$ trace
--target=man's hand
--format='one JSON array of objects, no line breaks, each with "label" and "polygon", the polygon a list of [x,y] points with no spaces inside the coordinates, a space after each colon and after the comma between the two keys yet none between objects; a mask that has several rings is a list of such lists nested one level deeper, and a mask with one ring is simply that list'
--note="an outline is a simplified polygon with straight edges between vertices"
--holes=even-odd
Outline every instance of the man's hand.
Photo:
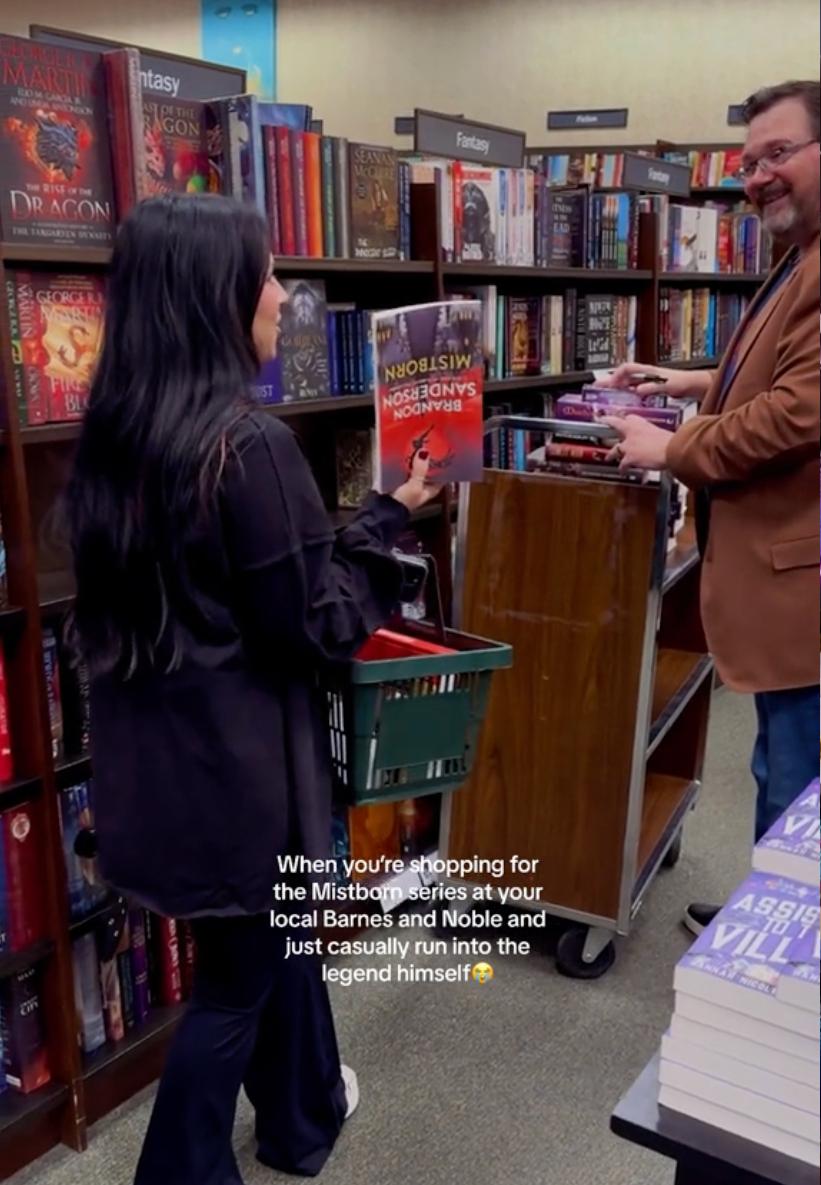
[{"label": "man's hand", "polygon": [[[712,371],[684,371],[647,364],[629,362],[621,365],[608,375],[596,381],[595,386],[607,388],[632,389],[639,396],[662,394],[674,398],[690,398],[700,400],[705,396],[712,380]],[[640,381],[644,375],[658,376],[663,382],[652,381],[646,382]]]},{"label": "man's hand", "polygon": [[609,460],[619,459],[621,470],[633,468],[645,470],[662,470],[667,468],[667,454],[669,443],[673,434],[649,422],[641,417],[629,414],[625,416],[602,416],[597,422],[606,424],[616,431],[621,438],[621,442],[612,449],[608,457]]}]

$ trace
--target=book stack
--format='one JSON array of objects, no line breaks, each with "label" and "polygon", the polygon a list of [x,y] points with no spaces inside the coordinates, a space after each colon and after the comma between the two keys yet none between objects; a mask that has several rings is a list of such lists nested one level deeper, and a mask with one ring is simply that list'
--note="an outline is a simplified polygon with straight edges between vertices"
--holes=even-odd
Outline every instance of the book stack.
[{"label": "book stack", "polygon": [[668,211],[666,256],[661,265],[670,272],[696,272],[730,274],[759,274],[770,266],[771,246],[763,231],[760,217],[744,205],[740,208],[716,203],[694,206],[671,203]]},{"label": "book stack", "polygon": [[661,286],[659,298],[659,329],[658,356],[659,362],[703,360],[707,363],[723,355],[750,301],[748,294],[710,289]]},{"label": "book stack", "polygon": [[819,952],[819,783],[814,781],[755,848],[754,870],[679,964],[675,976],[676,1004],[671,1026],[662,1043],[660,1104],[812,1165],[819,1165]]},{"label": "book stack", "polygon": [[695,188],[742,188],[742,183],[737,174],[741,166],[742,151],[740,147],[717,150],[666,151],[662,153],[662,159],[689,166],[691,170],[691,186]]},{"label": "book stack", "polygon": [[634,295],[598,293],[585,295],[575,289],[544,296],[518,296],[501,293],[495,284],[470,287],[460,286],[460,294],[466,298],[480,299],[482,306],[482,333],[486,378],[498,380],[525,375],[555,375],[615,366],[635,359],[637,299]]}]

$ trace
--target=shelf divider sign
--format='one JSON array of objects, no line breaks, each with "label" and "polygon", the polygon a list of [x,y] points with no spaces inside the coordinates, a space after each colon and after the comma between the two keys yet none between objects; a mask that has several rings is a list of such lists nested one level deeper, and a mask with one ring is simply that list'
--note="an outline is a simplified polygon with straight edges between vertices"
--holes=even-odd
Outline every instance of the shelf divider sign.
[{"label": "shelf divider sign", "polygon": [[627,126],[629,111],[628,107],[627,108],[603,109],[548,111],[547,116],[547,130],[579,130],[605,128],[622,128]]},{"label": "shelf divider sign", "polygon": [[495,126],[417,108],[415,112],[414,152],[504,167],[520,168],[524,166],[526,136],[524,132]]},{"label": "shelf divider sign", "polygon": [[689,166],[665,160],[652,156],[645,156],[637,153],[625,152],[622,185],[626,188],[636,189],[647,192],[665,193],[677,196],[689,196],[691,171]]}]

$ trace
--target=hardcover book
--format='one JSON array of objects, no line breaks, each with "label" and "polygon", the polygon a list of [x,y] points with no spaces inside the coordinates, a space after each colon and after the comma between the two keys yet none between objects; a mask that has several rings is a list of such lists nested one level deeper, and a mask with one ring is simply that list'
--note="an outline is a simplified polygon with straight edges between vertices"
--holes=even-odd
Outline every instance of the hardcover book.
[{"label": "hardcover book", "polygon": [[107,126],[104,74],[100,55],[10,36],[0,36],[0,224],[3,238],[11,242],[88,247],[109,247],[113,241],[115,217]]},{"label": "hardcover book", "polygon": [[73,973],[78,1039],[82,1049],[88,1055],[104,1045],[106,1038],[97,953],[94,936],[87,933],[72,944]]},{"label": "hardcover book", "polygon": [[411,476],[418,461],[426,463],[429,480],[437,483],[481,480],[483,469],[483,379],[482,314],[480,301],[453,300],[374,313],[373,322],[376,376],[377,482],[382,491],[394,490]]},{"label": "hardcover book", "polygon": [[459,186],[455,199],[458,205],[458,216],[461,235],[461,259],[466,262],[496,262],[498,201],[498,187],[496,170],[460,163],[455,177]]},{"label": "hardcover book", "polygon": [[757,870],[795,879],[809,885],[817,885],[819,881],[819,863],[821,859],[821,830],[819,780],[815,778],[759,842],[754,849],[753,866]]},{"label": "hardcover book", "polygon": [[16,270],[14,274],[14,295],[19,333],[19,383],[25,405],[25,423],[38,424],[48,421],[80,420],[86,409],[94,370],[102,343],[104,307],[104,287],[102,279],[92,275],[51,273]]},{"label": "hardcover book", "polygon": [[282,282],[288,296],[288,302],[282,307],[278,351],[278,356],[281,366],[283,399],[286,403],[309,399],[328,398],[330,394],[329,381],[327,307],[324,282],[317,280],[290,279]]},{"label": "hardcover book", "polygon": [[208,130],[204,103],[171,99],[158,100],[144,96],[142,100],[147,196],[171,193],[203,193],[209,190]]},{"label": "hardcover book", "polygon": [[787,960],[778,982],[776,992],[777,998],[783,1002],[818,1014],[819,1000],[819,990],[821,986],[821,931],[817,926],[793,940],[787,950]]},{"label": "hardcover book", "polygon": [[5,864],[6,894],[9,934],[9,951],[20,952],[43,937],[45,930],[42,866],[36,830],[33,825],[32,807],[25,805],[3,812],[0,816]]},{"label": "hardcover book", "polygon": [[2,642],[0,642],[0,784],[11,780],[14,772],[11,745],[7,683],[5,671],[5,660]]},{"label": "hardcover book", "polygon": [[129,924],[131,967],[133,987],[133,1000],[135,1025],[142,1024],[148,1017],[150,1009],[149,973],[144,911],[139,908],[132,908],[129,912]]},{"label": "hardcover book", "polygon": [[399,207],[397,154],[393,149],[361,144],[349,144],[350,215],[352,251],[354,259],[397,259],[399,255]]},{"label": "hardcover book", "polygon": [[680,426],[682,417],[680,409],[673,407],[661,407],[643,404],[613,407],[609,402],[584,398],[572,392],[561,396],[555,401],[554,412],[555,418],[575,422],[592,422],[604,415],[624,414],[638,416],[668,431],[674,431]]},{"label": "hardcover book", "polygon": [[0,984],[0,1030],[2,1034],[3,1058],[6,1079],[9,1085],[26,1095],[47,1084],[51,1078],[45,1045],[40,993],[40,968],[35,966],[7,977]]},{"label": "hardcover book", "polygon": [[675,973],[674,985],[677,991],[730,1008],[801,1034],[818,1036],[818,1017],[779,1000],[776,987],[789,962],[788,953],[793,941],[817,929],[819,924],[819,890],[788,879],[754,871],[733,894],[725,907],[679,963]]}]

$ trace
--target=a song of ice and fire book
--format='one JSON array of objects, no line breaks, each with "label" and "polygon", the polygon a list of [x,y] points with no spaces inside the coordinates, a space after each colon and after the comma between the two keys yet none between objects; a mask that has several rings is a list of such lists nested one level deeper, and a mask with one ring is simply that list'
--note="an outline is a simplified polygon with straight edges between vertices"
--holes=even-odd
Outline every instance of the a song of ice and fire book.
[{"label": "a song of ice and fire book", "polygon": [[377,485],[382,492],[391,492],[419,470],[421,461],[431,483],[481,481],[483,470],[483,383],[482,310],[480,301],[453,300],[377,312],[373,317],[377,443]]}]

